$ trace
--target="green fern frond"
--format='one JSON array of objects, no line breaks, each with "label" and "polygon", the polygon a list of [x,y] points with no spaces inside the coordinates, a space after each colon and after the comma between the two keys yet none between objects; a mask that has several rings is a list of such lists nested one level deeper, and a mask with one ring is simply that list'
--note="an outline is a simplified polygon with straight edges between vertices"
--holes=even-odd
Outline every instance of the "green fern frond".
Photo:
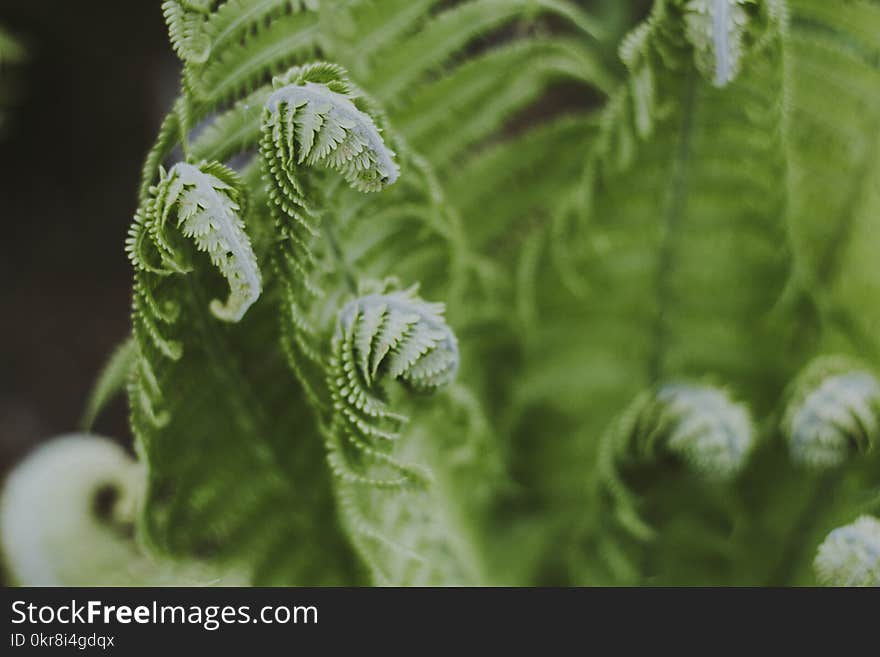
[{"label": "green fern frond", "polygon": [[[313,302],[325,295],[315,278],[315,257],[312,244],[319,238],[319,217],[313,204],[321,199],[311,198],[304,175],[307,170],[317,167],[335,169],[353,188],[364,192],[377,190],[396,181],[399,173],[394,154],[386,145],[372,116],[375,112],[348,79],[343,69],[332,64],[316,63],[293,69],[275,82],[276,89],[267,100],[263,115],[260,154],[279,235],[274,258],[279,275],[284,283],[287,309],[284,313],[283,331],[285,350],[292,366],[314,403],[318,403],[322,364],[319,355],[318,327],[308,318]],[[308,369],[317,370],[310,376]]]},{"label": "green fern frond", "polygon": [[[539,99],[550,85],[561,80],[601,89],[609,89],[614,82],[596,59],[594,50],[577,42],[557,38],[552,40],[530,39],[495,48],[481,56],[472,58],[414,93],[406,107],[396,113],[396,125],[418,151],[423,153],[442,170],[455,163],[457,156],[497,134],[516,113]],[[517,81],[512,85],[506,77],[511,70],[517,71]]]},{"label": "green fern frond", "polygon": [[[597,479],[599,488],[588,516],[593,515],[584,532],[596,554],[595,558],[606,565],[614,581],[633,583],[642,581],[645,557],[643,551],[664,551],[661,539],[675,533],[675,522],[693,535],[687,540],[678,539],[679,558],[686,554],[696,558],[708,558],[707,553],[723,554],[726,550],[715,545],[721,538],[685,522],[680,518],[650,518],[652,492],[636,487],[633,482],[651,480],[645,472],[664,469],[664,457],[673,456],[698,475],[698,486],[677,482],[678,495],[702,495],[707,513],[713,508],[712,487],[721,488],[744,468],[756,441],[750,412],[745,406],[732,400],[726,391],[711,386],[675,383],[641,394],[607,430],[600,445]],[[604,577],[593,572],[589,578]]]},{"label": "green fern frond", "polygon": [[[95,554],[128,559],[151,577],[215,571],[259,585],[682,584],[814,584],[846,584],[876,583],[876,458],[847,458],[872,449],[880,430],[877,325],[880,129],[879,0],[655,0],[649,15],[634,26],[642,4],[548,0],[169,0],[163,3],[172,45],[182,60],[181,90],[145,162],[139,204],[126,244],[134,271],[131,344],[111,361],[93,393],[88,418],[126,381],[136,447],[143,463],[143,505],[108,524],[126,531],[137,516],[137,536],[96,540]],[[83,464],[84,478],[130,471],[118,453],[98,468]],[[140,545],[161,560],[161,574],[144,566]],[[81,448],[84,462],[114,450]],[[81,504],[71,516],[95,530]],[[19,553],[13,569],[30,572]]]},{"label": "green fern frond", "polygon": [[209,16],[204,25],[204,31],[210,42],[210,53],[215,56],[231,45],[253,37],[254,29],[258,30],[263,26],[275,23],[289,15],[306,11],[317,11],[320,4],[318,0],[228,0],[220,5],[217,10]]},{"label": "green fern frond", "polygon": [[[540,468],[516,460],[512,467],[533,474],[519,484],[533,493],[527,498],[550,514],[554,508],[559,525],[572,527],[554,540],[568,547],[559,567],[584,584],[597,581],[681,581],[683,559],[715,564],[715,570],[692,568],[685,581],[702,582],[734,569],[730,545],[725,545],[722,530],[696,535],[700,517],[721,518],[715,527],[726,527],[734,515],[723,493],[708,494],[704,485],[663,461],[636,469],[647,483],[621,493],[622,523],[638,536],[654,536],[650,568],[641,547],[628,556],[617,547],[628,540],[592,541],[606,531],[619,533],[587,510],[602,505],[599,481],[611,460],[599,446],[616,442],[600,438],[615,423],[614,416],[644,390],[658,390],[668,382],[710,380],[731,391],[759,418],[770,409],[793,368],[787,353],[763,345],[779,345],[781,324],[775,309],[790,272],[785,243],[785,192],[771,181],[785,180],[785,160],[781,153],[783,114],[776,93],[784,73],[781,62],[783,29],[763,4],[753,26],[763,36],[744,56],[739,77],[720,90],[697,70],[680,6],[656,2],[654,14],[630,36],[621,49],[629,65],[629,77],[610,98],[586,153],[583,182],[560,200],[557,223],[548,228],[548,256],[534,273],[545,289],[550,284],[567,293],[539,296],[531,313],[539,318],[511,397],[519,415],[510,418],[517,446],[536,430],[529,417],[549,415],[566,438],[544,447]],[[662,498],[669,506],[691,498],[688,515],[673,518],[658,506]],[[755,434],[747,421],[733,424],[750,429],[728,434],[720,429],[711,436],[741,435],[749,445]],[[588,399],[593,410],[588,416],[572,412]],[[618,562],[607,574],[592,564]],[[578,279],[567,282],[572,268]]]},{"label": "green fern frond", "polygon": [[303,420],[311,415],[296,382],[292,381],[280,347],[278,308],[274,303],[256,304],[240,324],[219,323],[209,312],[206,300],[212,288],[211,278],[195,273],[185,277],[185,283],[167,291],[181,309],[176,320],[163,326],[181,348],[172,360],[139,328],[143,311],[135,307],[135,328],[140,356],[129,389],[132,425],[149,472],[143,520],[143,539],[153,551],[179,559],[194,554],[212,562],[241,570],[249,582],[257,584],[329,584],[358,581],[354,561],[333,523],[328,521],[336,512],[327,469],[314,466],[324,460],[324,446],[318,431]]},{"label": "green fern frond", "polygon": [[385,0],[378,2],[371,0],[327,4],[321,7],[325,13],[324,30],[334,55],[347,64],[351,71],[366,75],[377,52],[396,42],[417,27],[421,27],[429,19],[432,8],[438,4],[438,0]]},{"label": "green fern frond", "polygon": [[785,52],[791,74],[786,79],[787,124],[786,132],[791,168],[790,196],[793,202],[789,214],[801,290],[818,306],[824,327],[845,344],[834,348],[855,353],[876,367],[880,351],[875,328],[878,317],[876,304],[864,302],[876,295],[880,279],[872,264],[876,261],[880,191],[876,182],[880,173],[880,50],[876,36],[880,30],[880,4],[873,0],[858,0],[834,4],[815,0],[790,0],[790,25]]}]

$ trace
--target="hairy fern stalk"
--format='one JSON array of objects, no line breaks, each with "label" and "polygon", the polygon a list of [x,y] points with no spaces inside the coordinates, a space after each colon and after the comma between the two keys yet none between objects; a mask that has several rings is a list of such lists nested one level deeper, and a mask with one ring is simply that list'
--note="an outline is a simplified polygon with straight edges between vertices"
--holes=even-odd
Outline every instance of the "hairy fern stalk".
[{"label": "hairy fern stalk", "polygon": [[[3,538],[11,568],[23,583],[128,582],[433,585],[880,585],[880,262],[880,2],[873,0],[655,0],[646,16],[635,13],[640,4],[537,0],[167,0],[161,5],[182,70],[181,90],[144,165],[140,202],[126,242],[133,269],[132,338],[113,355],[87,406],[88,424],[117,389],[127,389],[138,463],[95,436],[68,438],[24,464],[3,495]],[[25,500],[35,482],[76,511],[50,532],[24,532]],[[127,505],[95,518],[86,502],[110,483]],[[83,547],[79,572],[52,549],[62,532]],[[59,477],[53,451],[72,455],[72,475]],[[134,523],[134,540],[109,530],[118,522]],[[50,504],[30,522],[52,523]],[[560,88],[575,100],[556,112]]]}]

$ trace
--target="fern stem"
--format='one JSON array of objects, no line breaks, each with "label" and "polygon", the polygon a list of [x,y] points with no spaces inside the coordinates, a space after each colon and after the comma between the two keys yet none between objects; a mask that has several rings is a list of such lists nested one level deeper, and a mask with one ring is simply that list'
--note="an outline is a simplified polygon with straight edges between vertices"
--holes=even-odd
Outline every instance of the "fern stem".
[{"label": "fern stem", "polygon": [[337,236],[335,227],[330,219],[321,222],[322,230],[329,246],[329,249],[337,268],[340,272],[350,293],[357,294],[357,279],[349,263],[345,257]]},{"label": "fern stem", "polygon": [[663,235],[660,250],[655,299],[659,301],[653,329],[653,342],[654,346],[648,369],[649,380],[653,383],[658,383],[664,377],[664,366],[663,361],[669,338],[664,315],[670,305],[670,275],[676,259],[676,242],[680,228],[680,219],[686,206],[688,187],[685,174],[689,166],[691,151],[691,135],[697,95],[697,77],[694,71],[688,70],[685,77],[678,145],[672,164],[670,187],[668,191],[663,218]]}]

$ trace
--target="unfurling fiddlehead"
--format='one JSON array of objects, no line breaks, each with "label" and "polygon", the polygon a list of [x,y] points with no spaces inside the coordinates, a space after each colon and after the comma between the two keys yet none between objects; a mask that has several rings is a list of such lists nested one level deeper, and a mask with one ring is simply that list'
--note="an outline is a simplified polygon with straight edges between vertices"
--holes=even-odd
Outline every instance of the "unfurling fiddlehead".
[{"label": "unfurling fiddlehead", "polygon": [[[199,250],[207,253],[212,263],[228,281],[231,294],[226,302],[212,301],[210,308],[215,316],[225,321],[238,322],[261,293],[261,278],[259,268],[242,220],[244,197],[236,175],[220,163],[212,162],[197,166],[186,163],[177,163],[167,173],[161,170],[159,182],[151,190],[151,195],[135,220],[126,246],[135,268],[159,274],[185,273],[192,269],[176,236],[169,232],[169,220],[183,237],[191,238]],[[159,263],[151,262],[157,255]]]},{"label": "unfurling fiddlehead", "polygon": [[[385,455],[384,447],[398,438],[397,429],[407,419],[388,410],[381,385],[383,379],[398,380],[415,390],[429,392],[449,383],[454,377],[458,367],[458,346],[454,335],[443,319],[443,304],[425,302],[416,296],[416,289],[404,291],[365,295],[347,304],[339,314],[327,379],[334,410],[330,436],[332,456],[337,473],[344,477],[353,477],[353,469],[344,464],[351,458],[343,455],[353,448],[363,456],[408,476],[416,473]],[[398,478],[381,483],[405,483]]]},{"label": "unfurling fiddlehead", "polygon": [[619,519],[638,536],[647,538],[653,533],[638,517],[634,509],[635,503],[620,474],[626,466],[655,462],[663,450],[682,459],[698,473],[709,479],[727,480],[738,473],[745,464],[754,443],[754,432],[749,412],[744,405],[734,402],[724,390],[709,386],[676,383],[661,386],[657,391],[647,392],[639,396],[603,438],[601,462],[601,481],[614,498]]},{"label": "unfurling fiddlehead", "polygon": [[810,364],[797,379],[782,421],[782,427],[793,460],[800,464],[818,468],[829,468],[841,465],[852,452],[867,452],[877,443],[880,430],[880,384],[872,373],[857,363],[839,357],[823,357]]},{"label": "unfurling fiddlehead", "polygon": [[[389,383],[396,380],[416,392],[431,392],[451,382],[457,372],[459,356],[457,341],[443,318],[443,305],[420,300],[414,288],[404,291],[371,291],[348,303],[338,315],[325,382],[332,400],[322,422],[343,520],[355,545],[379,584],[406,581],[421,584],[485,582],[485,572],[465,539],[467,520],[452,511],[450,479],[462,475],[437,455],[456,438],[439,433],[425,434],[414,421],[391,409],[402,401]],[[439,401],[448,422],[462,411],[458,402],[451,395]],[[468,431],[461,426],[449,427],[448,432]]]},{"label": "unfurling fiddlehead", "polygon": [[305,171],[309,168],[326,168],[338,171],[351,186],[363,192],[376,191],[396,181],[399,173],[394,154],[385,144],[373,117],[380,114],[350,81],[342,68],[332,64],[315,63],[292,69],[285,75],[274,80],[275,91],[268,97],[263,114],[260,151],[279,238],[274,256],[275,265],[284,284],[289,316],[283,319],[284,347],[292,366],[313,402],[320,403],[320,372],[325,367],[319,355],[323,346],[319,332],[309,317],[313,301],[324,294],[313,277],[315,262],[313,245],[319,235],[319,221],[315,206],[325,199],[315,198]]},{"label": "unfurling fiddlehead", "polygon": [[734,476],[744,466],[753,443],[753,428],[748,410],[741,404],[734,402],[724,390],[708,386],[675,383],[663,385],[657,391],[640,396],[629,409],[609,437],[613,444],[613,452],[620,462],[630,461],[645,462],[654,460],[659,450],[664,449],[681,458],[698,472],[712,478],[728,478]]},{"label": "unfurling fiddlehead", "polygon": [[[399,172],[392,153],[385,144],[366,104],[340,66],[319,63],[295,69],[274,82],[275,89],[266,102],[266,118],[263,125],[264,134],[270,135],[284,170],[290,172],[291,165],[324,166],[337,170],[354,188],[364,192],[375,191],[396,181]],[[283,192],[287,191],[285,182],[296,184],[286,176],[280,180]]]},{"label": "unfurling fiddlehead", "polygon": [[819,548],[814,563],[817,576],[821,583],[828,586],[849,586],[876,587],[880,586],[880,519],[866,515],[860,517],[854,523],[832,530]]}]

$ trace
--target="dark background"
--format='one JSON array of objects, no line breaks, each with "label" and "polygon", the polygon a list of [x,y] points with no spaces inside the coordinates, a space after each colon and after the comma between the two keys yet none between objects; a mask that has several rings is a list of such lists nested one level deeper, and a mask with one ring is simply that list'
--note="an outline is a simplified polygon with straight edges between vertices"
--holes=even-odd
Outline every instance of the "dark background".
[{"label": "dark background", "polygon": [[[38,442],[76,429],[90,388],[109,352],[128,334],[130,271],[124,248],[125,234],[135,209],[141,164],[177,88],[178,63],[169,45],[158,0],[106,0],[38,2],[34,0],[0,0],[0,24],[25,41],[29,54],[28,62],[0,72],[0,80],[15,80],[18,99],[9,113],[6,134],[0,137],[0,220],[2,227],[0,258],[0,478]],[[130,443],[124,401],[120,399],[100,419],[95,430]]]}]

